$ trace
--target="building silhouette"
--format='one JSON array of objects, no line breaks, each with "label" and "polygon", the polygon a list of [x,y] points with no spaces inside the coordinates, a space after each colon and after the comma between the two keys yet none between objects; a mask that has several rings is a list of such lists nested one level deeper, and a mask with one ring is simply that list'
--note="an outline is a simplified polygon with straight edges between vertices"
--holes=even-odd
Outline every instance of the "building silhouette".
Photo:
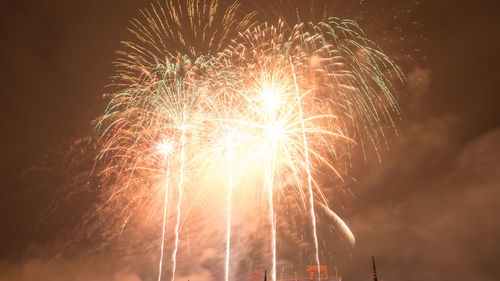
[{"label": "building silhouette", "polygon": [[[312,280],[331,281],[341,281],[342,277],[339,275],[329,275],[327,266],[323,265],[319,266],[319,271],[317,266],[311,266],[306,266],[306,273],[301,274],[296,272],[291,275],[287,275],[277,274],[277,281],[308,281]],[[256,270],[248,272],[245,281],[260,281],[264,280],[267,281],[267,271],[261,270]]]}]

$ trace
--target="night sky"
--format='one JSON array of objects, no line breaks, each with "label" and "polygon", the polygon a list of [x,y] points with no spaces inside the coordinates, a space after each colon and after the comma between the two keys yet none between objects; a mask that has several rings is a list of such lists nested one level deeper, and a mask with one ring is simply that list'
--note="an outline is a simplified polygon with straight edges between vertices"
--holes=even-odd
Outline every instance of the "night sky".
[{"label": "night sky", "polygon": [[[372,39],[400,65],[407,78],[407,83],[400,91],[398,98],[403,111],[397,126],[399,132],[388,136],[389,150],[383,151],[381,164],[372,155],[356,164],[351,176],[356,179],[348,188],[354,195],[343,198],[338,213],[350,226],[357,239],[356,248],[340,250],[334,257],[338,272],[347,280],[371,280],[370,257],[375,255],[380,280],[500,280],[500,227],[498,223],[500,190],[500,99],[497,80],[500,75],[498,1],[386,1],[369,0],[346,4],[339,0],[333,15],[357,19]],[[87,164],[89,174],[94,161],[73,162],[70,157],[94,155],[88,140],[92,132],[92,121],[102,113],[106,102],[103,97],[114,71],[112,63],[121,41],[129,38],[128,23],[150,1],[25,1],[3,0],[0,4],[0,16],[1,126],[0,251],[0,280],[145,280],[146,276],[135,268],[148,268],[146,260],[123,268],[114,266],[112,254],[76,254],[92,242],[84,241],[71,246],[73,229],[78,227],[82,211],[98,192],[86,192],[84,197],[64,203],[69,188],[78,189],[80,183],[88,188],[97,183],[82,171]],[[194,281],[204,281],[213,264],[201,260]]]}]

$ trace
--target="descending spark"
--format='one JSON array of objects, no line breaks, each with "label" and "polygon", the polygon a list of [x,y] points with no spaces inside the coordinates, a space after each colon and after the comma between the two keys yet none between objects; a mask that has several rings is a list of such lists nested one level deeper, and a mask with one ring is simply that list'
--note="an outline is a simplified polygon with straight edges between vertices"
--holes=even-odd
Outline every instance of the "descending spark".
[{"label": "descending spark", "polygon": [[333,211],[324,204],[320,203],[321,208],[338,224],[347,238],[351,245],[351,246],[355,246],[356,240],[354,234],[352,233],[350,229],[344,221]]},{"label": "descending spark", "polygon": [[225,270],[225,281],[229,281],[229,269],[230,255],[230,251],[231,227],[232,205],[232,199],[233,179],[232,172],[233,174],[232,165],[232,144],[230,139],[227,145],[229,146],[228,158],[227,163],[228,161],[228,185],[227,198],[226,229],[226,247]]},{"label": "descending spark", "polygon": [[164,251],[165,233],[166,229],[167,209],[168,204],[169,178],[169,171],[168,167],[169,165],[167,163],[167,170],[165,188],[164,206],[163,211],[162,233],[161,240],[161,249],[158,273],[158,281],[161,281],[162,268],[163,262]]},{"label": "descending spark", "polygon": [[316,221],[316,217],[314,205],[314,197],[312,185],[312,177],[310,168],[311,166],[309,159],[309,151],[307,139],[306,135],[305,126],[303,115],[301,98],[299,92],[296,75],[294,69],[293,63],[290,58],[290,64],[294,81],[296,96],[297,94],[297,102],[302,132],[303,144],[305,153],[306,168],[308,183],[309,200],[310,204],[311,220],[313,227],[313,232],[315,251],[315,255],[318,272],[318,278],[320,278],[320,267],[319,252],[317,230]]},{"label": "descending spark", "polygon": [[271,280],[276,281],[276,258],[277,254],[276,241],[276,219],[274,211],[273,192],[272,174],[270,175],[269,176],[268,188],[269,196],[269,219],[271,223],[271,241],[272,261]]},{"label": "descending spark", "polygon": [[185,120],[184,111],[183,112],[183,119],[182,117],[183,123],[181,129],[182,133],[181,138],[180,164],[180,171],[178,189],[177,217],[176,225],[175,230],[175,241],[174,248],[172,256],[173,263],[172,272],[172,276],[171,280],[174,281],[176,272],[177,260],[177,255],[179,240],[180,217],[181,213],[181,207],[183,190],[184,174],[185,141],[186,125],[184,124]]},{"label": "descending spark", "polygon": [[274,174],[274,153],[275,149],[276,131],[274,127],[272,132],[273,136],[272,150],[272,157],[269,162],[268,173],[268,181],[267,186],[269,194],[269,217],[271,225],[271,241],[272,261],[271,280],[274,281],[276,280],[276,258],[277,254],[276,237],[276,218],[274,210],[273,186],[274,178],[273,180]]},{"label": "descending spark", "polygon": [[228,187],[227,200],[227,212],[226,217],[227,215],[226,232],[226,249],[225,270],[225,280],[228,281],[229,279],[229,269],[230,253],[230,249],[231,227],[231,210],[232,212],[231,199],[232,193],[231,180],[232,176],[231,175],[231,170],[229,170],[229,181],[230,183]]},{"label": "descending spark", "polygon": [[173,154],[174,147],[173,143],[169,140],[167,140],[160,143],[157,148],[159,153],[165,158],[167,162],[166,167],[166,171],[165,190],[164,199],[162,228],[160,256],[159,266],[158,273],[158,281],[161,281],[162,267],[163,265],[164,249],[166,230],[167,211],[168,203],[169,184],[170,174],[170,161],[169,157],[172,152]]}]

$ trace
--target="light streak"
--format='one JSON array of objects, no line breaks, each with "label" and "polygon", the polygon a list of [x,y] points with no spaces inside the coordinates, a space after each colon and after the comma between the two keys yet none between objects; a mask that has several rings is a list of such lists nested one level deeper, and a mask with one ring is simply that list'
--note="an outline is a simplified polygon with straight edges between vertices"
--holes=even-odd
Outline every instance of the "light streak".
[{"label": "light streak", "polygon": [[347,238],[352,247],[353,246],[354,246],[356,242],[355,236],[354,235],[346,223],[333,211],[324,204],[320,203],[321,208],[338,224],[343,232]]},{"label": "light streak", "polygon": [[226,228],[226,247],[225,270],[225,281],[229,281],[230,260],[230,256],[231,248],[230,250],[231,242],[231,227],[232,205],[232,199],[233,179],[232,156],[233,158],[232,137],[231,135],[226,137],[226,142],[227,140],[226,146],[227,154],[228,179],[227,190],[228,188],[227,195]]},{"label": "light streak", "polygon": [[173,281],[175,280],[177,261],[177,255],[179,240],[179,235],[181,208],[183,189],[184,176],[185,146],[185,138],[186,130],[185,119],[184,110],[182,118],[183,122],[181,129],[182,133],[181,138],[180,164],[180,171],[178,189],[177,217],[176,225],[175,230],[175,241],[174,248],[172,256],[172,261],[173,265],[172,270],[172,276],[171,280]]},{"label": "light streak", "polygon": [[276,261],[277,257],[276,238],[276,218],[274,210],[273,189],[273,176],[274,174],[273,159],[270,159],[270,163],[268,169],[268,173],[267,178],[268,176],[267,186],[269,199],[269,219],[271,223],[271,250],[272,254],[271,269],[271,281],[276,281]]},{"label": "light streak", "polygon": [[316,221],[316,217],[314,205],[314,196],[313,192],[312,183],[311,166],[309,158],[309,151],[307,139],[306,135],[305,126],[302,109],[302,103],[298,88],[296,75],[294,69],[293,63],[290,58],[290,64],[294,81],[296,96],[297,94],[297,101],[301,125],[303,142],[306,165],[307,178],[308,184],[309,200],[310,204],[311,220],[313,227],[313,232],[315,251],[315,256],[316,262],[318,269],[318,281],[320,277],[320,267],[319,252],[317,230]]},{"label": "light streak", "polygon": [[166,227],[167,212],[168,202],[169,182],[169,164],[167,164],[167,171],[166,175],[165,192],[163,213],[162,232],[161,241],[160,258],[158,272],[158,281],[161,281],[162,268],[163,264],[164,250],[165,237]]}]

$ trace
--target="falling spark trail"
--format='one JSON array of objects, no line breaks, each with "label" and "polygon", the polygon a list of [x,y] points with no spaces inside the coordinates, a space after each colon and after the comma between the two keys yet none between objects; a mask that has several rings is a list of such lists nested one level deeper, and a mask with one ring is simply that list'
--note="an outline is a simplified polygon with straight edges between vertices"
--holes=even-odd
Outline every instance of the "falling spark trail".
[{"label": "falling spark trail", "polygon": [[183,179],[184,173],[183,169],[184,163],[185,136],[186,129],[184,123],[182,127],[181,145],[180,158],[181,158],[180,163],[180,176],[178,188],[178,193],[177,214],[177,218],[175,232],[175,243],[174,250],[172,256],[173,262],[172,277],[171,281],[175,281],[176,265],[176,259],[178,248],[179,239],[180,217],[181,212],[180,211],[182,199],[183,185]]},{"label": "falling spark trail", "polygon": [[356,242],[355,236],[347,225],[337,214],[324,204],[321,203],[320,205],[327,214],[334,219],[335,222],[339,225],[351,244],[351,246],[354,246]]},{"label": "falling spark trail", "polygon": [[225,272],[225,281],[229,281],[229,268],[230,252],[230,248],[231,226],[231,219],[232,205],[231,201],[232,193],[232,162],[231,158],[232,156],[230,153],[229,157],[230,157],[228,161],[228,168],[229,178],[228,182],[227,205],[227,214],[226,237],[226,249]]},{"label": "falling spark trail", "polygon": [[270,214],[272,233],[272,276],[271,281],[276,281],[276,250],[277,252],[276,245],[276,219],[274,213],[274,207],[272,191],[272,186],[271,184],[269,193],[270,195]]},{"label": "falling spark trail", "polygon": [[164,248],[165,237],[166,225],[167,210],[169,185],[169,164],[167,164],[167,171],[165,189],[164,205],[163,216],[162,236],[161,243],[161,249],[159,265],[158,281],[161,281],[162,267],[163,264]]},{"label": "falling spark trail", "polygon": [[293,76],[296,93],[300,119],[301,122],[303,143],[305,154],[306,168],[308,180],[308,188],[310,205],[311,219],[313,226],[313,232],[315,249],[315,253],[316,263],[318,267],[318,278],[320,278],[320,271],[319,250],[317,233],[316,218],[314,204],[314,199],[312,185],[312,177],[310,169],[310,165],[308,144],[306,135],[305,130],[305,126],[301,102],[301,98],[299,92],[296,76],[291,58],[290,59],[290,63]]},{"label": "falling spark trail", "polygon": [[273,163],[275,147],[277,145],[273,141],[273,154],[269,162],[270,162],[267,173],[267,180],[268,180],[267,184],[269,195],[269,217],[271,224],[271,238],[272,258],[272,262],[271,281],[276,281],[276,250],[277,252],[276,245],[276,219],[274,213],[273,190],[273,185],[274,177],[273,179],[274,171],[274,163]]}]

